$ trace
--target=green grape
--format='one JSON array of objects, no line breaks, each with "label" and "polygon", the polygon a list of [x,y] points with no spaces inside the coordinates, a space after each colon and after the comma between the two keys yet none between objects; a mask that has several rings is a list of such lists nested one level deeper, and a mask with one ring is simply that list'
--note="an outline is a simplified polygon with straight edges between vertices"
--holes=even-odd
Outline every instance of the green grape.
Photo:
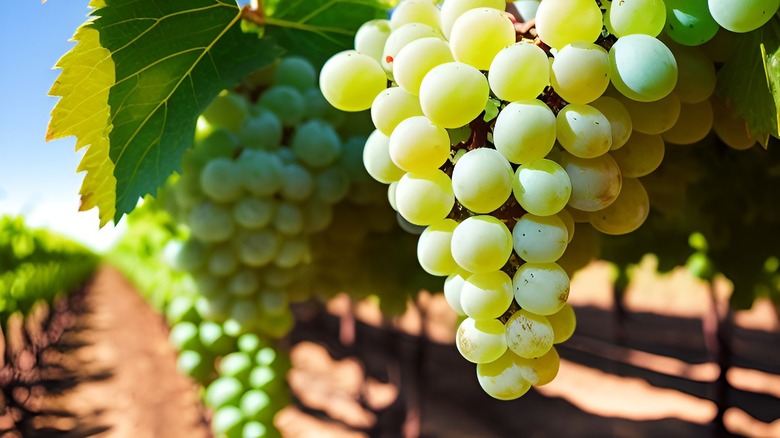
[{"label": "green grape", "polygon": [[241,433],[243,438],[263,438],[268,436],[268,429],[263,423],[256,421],[249,421],[245,423]]},{"label": "green grape", "polygon": [[267,109],[273,112],[279,119],[283,126],[297,126],[302,120],[306,110],[306,105],[303,96],[299,90],[291,86],[285,85],[275,85],[262,93],[258,102],[259,106]]},{"label": "green grape", "polygon": [[276,361],[277,357],[276,351],[272,348],[268,347],[265,347],[256,353],[255,360],[259,365],[270,365]]},{"label": "green grape", "polygon": [[640,34],[632,34],[618,39],[609,52],[610,68],[610,78],[615,88],[626,97],[641,102],[648,102],[660,99],[669,94],[675,87],[677,80],[677,63],[671,51],[660,41],[651,36]]},{"label": "green grape", "polygon": [[609,86],[609,57],[605,49],[593,43],[576,42],[567,45],[557,52],[550,67],[550,81],[553,88],[560,97],[573,104],[587,104],[600,97]]},{"label": "green grape", "polygon": [[551,315],[547,316],[547,318],[552,327],[554,334],[553,344],[558,344],[566,341],[571,337],[575,330],[576,324],[576,318],[573,307],[570,304],[566,303],[559,311]]},{"label": "green grape", "polygon": [[238,337],[237,342],[238,350],[245,353],[256,353],[264,345],[264,341],[257,335],[253,333],[248,333],[242,335]]},{"label": "green grape", "polygon": [[274,84],[279,85],[286,85],[295,88],[301,92],[306,92],[308,89],[316,86],[317,78],[317,73],[314,67],[309,61],[304,58],[295,56],[289,56],[282,59],[276,67],[274,73]]},{"label": "green grape", "polygon": [[535,45],[523,42],[519,42],[508,46],[497,53],[491,64],[488,74],[489,85],[494,94],[501,99],[512,102],[533,100],[538,96],[550,82],[550,64],[546,54],[542,49]]},{"label": "green grape", "polygon": [[665,27],[665,32],[670,38],[679,43],[688,46],[697,46],[702,44],[713,38],[719,27],[718,23],[714,20],[708,7],[707,0],[665,0],[667,13],[667,17]]},{"label": "green grape", "polygon": [[235,228],[231,213],[224,207],[207,201],[200,204],[191,211],[188,217],[188,224],[193,235],[202,242],[213,243],[224,241],[228,239],[234,234]]},{"label": "green grape", "polygon": [[417,248],[417,257],[420,264],[423,269],[430,274],[436,276],[446,276],[450,275],[458,270],[458,266],[452,256],[451,249],[452,234],[458,223],[451,219],[443,219],[428,226],[419,237]]},{"label": "green grape", "polygon": [[495,217],[486,215],[468,217],[456,227],[453,233],[451,245],[453,257],[459,266],[470,273],[485,273],[499,270],[508,260],[512,252],[512,236],[506,225]]},{"label": "green grape", "polygon": [[595,1],[587,0],[546,0],[541,2],[537,10],[535,19],[537,32],[540,39],[552,48],[560,49],[571,43],[580,41],[592,44],[600,35],[602,26],[602,13]]},{"label": "green grape", "polygon": [[665,146],[663,138],[659,135],[646,135],[635,131],[629,139],[625,146],[620,149],[610,153],[619,167],[623,177],[628,177],[635,178],[648,175],[660,166],[665,153]]},{"label": "green grape", "polygon": [[215,322],[209,321],[204,321],[200,323],[198,331],[201,344],[205,347],[206,350],[217,355],[224,355],[234,350],[235,346],[234,340],[225,335],[221,326]]},{"label": "green grape", "polygon": [[409,43],[399,51],[393,62],[393,74],[395,82],[403,89],[414,95],[418,95],[423,78],[431,69],[441,64],[455,61],[448,42],[436,37],[429,37],[415,40]]},{"label": "green grape", "polygon": [[242,268],[232,276],[228,283],[227,289],[230,294],[237,297],[245,297],[253,295],[259,287],[259,280],[255,271],[251,269]]},{"label": "green grape", "polygon": [[206,272],[193,271],[193,279],[197,288],[198,294],[207,297],[216,297],[217,295],[221,295],[224,290],[223,280]]},{"label": "green grape", "polygon": [[621,101],[631,116],[634,131],[649,135],[660,134],[670,129],[677,121],[680,114],[681,106],[679,99],[674,91],[659,100],[651,102],[638,102],[630,99],[622,98]]},{"label": "green grape", "polygon": [[291,268],[305,261],[309,256],[309,247],[308,242],[303,236],[298,236],[284,240],[277,253],[274,260],[275,265],[282,268]]},{"label": "green grape", "polygon": [[632,1],[612,1],[604,17],[604,21],[610,32],[619,38],[631,34],[644,34],[655,37],[663,30],[666,19],[666,8],[663,0],[634,0]]},{"label": "green grape", "polygon": [[242,395],[239,405],[245,419],[264,421],[271,420],[275,412],[272,404],[272,400],[266,392],[256,389],[251,389]]},{"label": "green grape", "polygon": [[540,159],[521,165],[516,171],[513,183],[513,193],[518,202],[527,212],[541,216],[548,216],[556,213],[563,209],[572,194],[572,182],[568,173],[556,162],[545,159]]},{"label": "green grape", "polygon": [[300,207],[295,204],[287,202],[280,202],[277,207],[276,213],[273,220],[273,227],[282,234],[289,236],[298,234],[303,230],[304,222],[304,217]]},{"label": "green grape", "polygon": [[272,386],[277,378],[276,372],[271,368],[265,365],[255,366],[250,374],[249,381],[250,388],[255,389],[264,389],[270,386]]},{"label": "green grape", "polygon": [[476,371],[479,384],[486,393],[492,397],[499,400],[513,400],[518,398],[525,394],[530,389],[531,385],[522,375],[522,370],[519,363],[521,358],[515,354],[511,350],[507,350],[503,355],[494,361],[490,362],[477,364]]},{"label": "green grape", "polygon": [[527,262],[540,263],[548,263],[556,261],[563,254],[570,239],[567,225],[561,217],[566,214],[564,209],[557,214],[546,216],[540,216],[529,213],[524,214],[516,223],[512,231],[514,249],[518,256]]},{"label": "green grape", "polygon": [[497,209],[506,202],[512,192],[512,184],[514,173],[510,164],[498,150],[484,148],[479,148],[467,152],[459,158],[454,167],[452,175],[452,184],[455,197],[464,207],[476,213],[488,213]]},{"label": "green grape", "polygon": [[330,104],[343,111],[362,111],[370,108],[375,97],[387,87],[387,77],[380,64],[371,56],[362,54],[352,50],[347,50],[332,56],[322,67],[319,78],[319,84],[323,95]]},{"label": "green grape", "polygon": [[377,130],[368,137],[363,150],[363,163],[367,171],[372,178],[382,183],[387,184],[400,180],[405,172],[397,166],[391,158],[389,150],[389,146],[390,138]]},{"label": "green grape", "polygon": [[614,202],[620,192],[622,183],[622,176],[619,167],[611,155],[605,154],[595,158],[587,159],[579,158],[569,154],[564,154],[560,160],[560,164],[569,176],[571,185],[571,194],[568,205],[576,209],[588,212],[600,210]]},{"label": "green grape", "polygon": [[236,259],[230,246],[226,245],[222,245],[214,249],[209,257],[208,264],[208,272],[216,276],[223,277],[233,273],[238,265],[238,261]]},{"label": "green grape", "polygon": [[519,164],[524,164],[544,158],[551,151],[556,139],[556,117],[548,106],[539,100],[533,99],[514,102],[507,105],[498,115],[493,130],[493,141],[497,150],[512,163]]},{"label": "green grape", "polygon": [[399,4],[393,11],[391,16],[390,23],[391,29],[395,30],[406,24],[413,23],[420,23],[425,24],[434,28],[439,28],[440,16],[440,12],[434,3],[427,0],[405,0]]},{"label": "green grape", "polygon": [[334,128],[341,128],[347,118],[347,114],[334,108],[325,98],[318,87],[308,89],[304,94],[304,99],[307,105],[304,119],[319,119],[331,124]]},{"label": "green grape", "polygon": [[633,130],[633,124],[630,115],[624,105],[617,99],[607,96],[601,96],[589,105],[596,109],[606,117],[609,122],[612,134],[612,142],[610,150],[615,150],[621,148],[626,142],[631,135]]},{"label": "green grape", "polygon": [[238,137],[232,132],[224,128],[217,128],[208,133],[207,135],[197,141],[196,145],[196,149],[191,152],[194,155],[198,155],[206,161],[220,157],[232,157],[236,151],[239,145]]},{"label": "green grape", "polygon": [[390,21],[385,19],[375,19],[362,24],[355,35],[354,42],[355,51],[361,54],[366,55],[375,60],[378,64],[381,63],[382,56],[386,42],[391,32]]},{"label": "green grape", "polygon": [[200,183],[202,191],[210,198],[217,202],[232,202],[240,198],[242,194],[242,181],[238,169],[238,165],[232,160],[228,158],[218,158],[208,162],[204,168],[200,175]]},{"label": "green grape", "polygon": [[721,26],[730,31],[740,33],[750,32],[764,25],[777,13],[780,6],[780,0],[709,0],[708,3],[709,10],[714,20]]},{"label": "green grape", "polygon": [[278,117],[271,111],[262,108],[254,115],[246,119],[237,133],[238,140],[244,148],[255,149],[276,150],[280,145],[282,140],[283,132],[282,124]]},{"label": "green grape", "polygon": [[254,331],[261,316],[259,311],[250,298],[243,298],[234,300],[231,307],[228,320],[224,322],[224,329],[227,334],[233,337],[236,337],[241,334]]},{"label": "green grape", "polygon": [[612,131],[609,121],[602,113],[592,106],[572,103],[563,108],[558,114],[556,120],[556,127],[557,139],[566,151],[575,156],[582,158],[594,158],[604,154],[610,149],[612,140]]},{"label": "green grape", "polygon": [[426,226],[445,218],[451,210],[454,204],[454,196],[450,177],[440,170],[435,170],[417,174],[407,173],[401,178],[396,188],[396,206],[398,211],[406,220],[415,225]]},{"label": "green grape", "polygon": [[386,42],[381,59],[381,65],[388,76],[392,77],[394,64],[394,60],[402,49],[409,43],[418,39],[433,37],[442,39],[442,35],[438,29],[422,23],[409,23],[393,30]]},{"label": "green grape", "polygon": [[470,318],[477,320],[486,320],[498,318],[506,312],[512,302],[513,296],[511,278],[505,273],[501,271],[494,271],[483,273],[476,273],[468,277],[461,288],[460,303],[464,313]]},{"label": "green grape", "polygon": [[203,112],[201,116],[211,125],[218,128],[224,128],[230,131],[237,132],[249,114],[249,106],[247,101],[242,96],[225,91],[223,91],[215,98]]},{"label": "green grape", "polygon": [[[236,248],[236,252],[240,261],[245,264],[252,267],[261,267],[271,262],[276,254],[280,245],[279,239],[274,232],[266,229],[260,231],[245,233],[236,236],[233,242]],[[281,203],[277,212],[277,218],[279,215],[279,211],[287,204]]]},{"label": "green grape", "polygon": [[[224,295],[215,295],[203,296],[197,299],[195,304],[199,314],[205,319],[212,321],[216,321],[221,322],[228,318],[231,301],[231,297],[226,294]],[[200,332],[202,343],[203,340],[202,326]]]},{"label": "green grape", "polygon": [[231,404],[220,407],[214,413],[212,421],[212,428],[217,436],[223,436],[226,438],[239,438],[242,431],[244,419],[240,409]]},{"label": "green grape", "polygon": [[485,8],[475,8],[467,11],[460,15],[454,23],[448,39],[455,60],[472,66],[480,70],[488,70],[496,54],[506,47],[515,43],[516,32],[512,23],[503,9]]},{"label": "green grape", "polygon": [[716,84],[716,71],[713,63],[701,48],[697,47],[688,47],[675,44],[669,46],[674,55],[678,64],[678,79],[675,91],[679,99],[683,103],[698,103],[706,100],[713,94]]},{"label": "green grape", "polygon": [[411,117],[423,115],[417,96],[400,87],[391,87],[376,96],[371,108],[371,114],[372,120],[377,129],[387,136],[391,136],[398,124]]},{"label": "green grape", "polygon": [[199,350],[200,344],[198,337],[198,326],[191,322],[187,321],[182,321],[173,326],[169,334],[169,342],[177,351],[188,350]]},{"label": "green grape", "polygon": [[570,287],[569,277],[557,263],[528,263],[522,264],[516,272],[512,280],[514,291],[514,298],[523,309],[538,315],[550,315],[560,310],[568,298]]},{"label": "green grape", "polygon": [[558,372],[560,364],[560,358],[555,348],[551,347],[547,353],[537,358],[522,358],[518,357],[517,361],[519,364],[523,378],[535,386],[541,386],[550,383],[556,376]]},{"label": "green grape", "polygon": [[206,261],[206,247],[202,242],[193,239],[189,239],[181,246],[174,261],[174,265],[175,269],[186,271],[194,271],[204,266]]},{"label": "green grape", "polygon": [[233,352],[221,358],[219,362],[218,370],[221,376],[230,377],[234,378],[241,382],[246,381],[253,366],[254,365],[251,356],[243,352]]},{"label": "green grape", "polygon": [[489,88],[486,77],[477,69],[469,65],[457,62],[451,62],[438,65],[430,70],[422,80],[419,96],[423,112],[433,124],[449,129],[456,128],[466,125],[477,117],[484,109],[489,96]]},{"label": "green grape", "polygon": [[476,8],[491,8],[501,10],[505,8],[505,0],[447,0],[442,4],[440,16],[441,28],[443,34],[448,40],[451,35],[451,30],[456,20],[464,13],[469,10]]},{"label": "green grape", "polygon": [[248,192],[256,196],[268,196],[276,193],[283,186],[282,174],[284,167],[278,155],[273,153],[259,150],[244,150],[238,160],[238,172],[241,178],[243,186]]},{"label": "green grape", "polygon": [[693,144],[705,138],[712,129],[713,125],[713,110],[711,104],[707,99],[701,102],[692,104],[684,103],[681,104],[681,112],[676,124],[671,128],[662,134],[664,140],[669,143],[676,144]]},{"label": "green grape", "polygon": [[309,120],[297,126],[291,144],[293,150],[300,161],[309,166],[315,168],[320,168],[328,166],[335,162],[341,152],[341,140],[332,125],[323,121],[317,120]]},{"label": "green grape", "polygon": [[471,318],[467,318],[459,325],[456,335],[456,345],[458,350],[465,359],[473,363],[485,363],[494,361],[503,355],[507,348],[507,339],[504,332],[504,325],[499,321],[494,319],[480,320],[475,320]]},{"label": "green grape", "polygon": [[466,315],[461,304],[461,297],[462,289],[469,274],[464,272],[457,272],[448,276],[444,283],[443,290],[445,298],[449,305],[459,315]]},{"label": "green grape", "polygon": [[246,197],[234,203],[233,210],[233,218],[238,225],[247,229],[256,229],[264,227],[270,223],[274,213],[274,204],[271,200],[251,197]]},{"label": "green grape", "polygon": [[205,200],[205,197],[200,188],[199,171],[196,173],[183,173],[176,181],[173,187],[173,197],[180,209],[187,211],[193,208]]},{"label": "green grape", "polygon": [[716,98],[712,97],[710,101],[712,105],[713,113],[713,130],[721,141],[731,148],[738,150],[746,150],[754,146],[757,142],[751,135],[746,120],[737,114]]},{"label": "green grape", "polygon": [[399,168],[412,173],[423,173],[437,169],[446,162],[450,155],[450,139],[446,129],[434,124],[424,116],[414,116],[404,120],[398,124],[389,139],[389,153],[393,162]]},{"label": "green grape", "polygon": [[314,197],[328,204],[334,204],[342,200],[348,195],[350,187],[350,181],[349,176],[345,170],[339,167],[330,167],[319,172],[314,175]]},{"label": "green grape", "polygon": [[200,319],[194,306],[196,296],[192,295],[180,295],[171,299],[166,306],[165,311],[166,320],[170,324],[176,324],[182,322],[196,322]]},{"label": "green grape", "polygon": [[283,199],[291,201],[302,201],[310,197],[314,190],[314,180],[310,171],[300,165],[295,163],[285,165],[282,172],[282,186],[280,190]]},{"label": "green grape", "polygon": [[517,355],[524,358],[530,358],[539,357],[545,354],[552,348],[553,340],[553,333],[552,328],[545,316],[535,314],[524,309],[521,309],[513,314],[506,322],[506,339],[508,348]]},{"label": "green grape", "polygon": [[177,368],[181,373],[189,376],[202,383],[207,381],[213,372],[213,364],[204,360],[201,354],[195,351],[187,350],[180,352],[177,358]]},{"label": "green grape", "polygon": [[606,208],[590,213],[590,222],[593,227],[605,234],[620,235],[629,233],[640,227],[646,219],[649,213],[649,199],[646,191],[641,182],[635,178],[624,178],[621,191],[615,201]]}]

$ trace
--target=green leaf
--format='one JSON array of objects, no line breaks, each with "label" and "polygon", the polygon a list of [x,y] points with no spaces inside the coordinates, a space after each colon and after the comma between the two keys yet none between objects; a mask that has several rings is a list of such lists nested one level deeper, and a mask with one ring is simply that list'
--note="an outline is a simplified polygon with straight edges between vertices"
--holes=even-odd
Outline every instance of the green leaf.
[{"label": "green leaf", "polygon": [[333,54],[340,51],[350,49],[354,46],[354,36],[357,30],[364,22],[374,19],[387,18],[387,11],[394,2],[383,0],[285,0],[266,3],[264,22],[266,26],[265,36],[271,38],[291,53],[306,57],[319,66]]},{"label": "green leaf", "polygon": [[499,109],[501,104],[500,100],[492,98],[490,98],[487,102],[485,107],[483,119],[485,122],[489,122],[497,117],[500,111]]},{"label": "green leaf", "polygon": [[735,34],[732,38],[740,38],[734,53],[719,71],[716,95],[722,99],[732,111],[745,119],[750,134],[766,148],[770,135],[777,137],[780,130],[780,76],[780,18],[774,17],[767,25],[747,34]]},{"label": "green leaf", "polygon": [[191,145],[197,117],[221,90],[232,87],[246,74],[274,62],[281,52],[272,43],[241,31],[241,10],[230,0],[154,0],[134,1],[106,0],[106,6],[92,13],[98,17],[92,26],[99,32],[101,46],[110,51],[115,67],[115,84],[110,90],[108,103],[111,110],[109,141],[116,182],[116,221],[135,207],[139,199],[147,194],[154,194],[172,172],[179,169],[182,154]]}]

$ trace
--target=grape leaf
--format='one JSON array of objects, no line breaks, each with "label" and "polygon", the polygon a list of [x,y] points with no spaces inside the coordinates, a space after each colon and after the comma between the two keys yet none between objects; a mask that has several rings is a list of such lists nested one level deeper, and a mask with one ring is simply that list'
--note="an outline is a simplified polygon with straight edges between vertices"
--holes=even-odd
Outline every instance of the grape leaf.
[{"label": "grape leaf", "polygon": [[267,2],[265,8],[266,16],[262,18],[266,37],[272,38],[281,46],[293,54],[304,56],[319,66],[333,54],[353,47],[355,33],[363,23],[372,19],[387,18],[387,11],[395,2],[384,0],[285,0],[283,1]]},{"label": "grape leaf", "polygon": [[732,36],[739,39],[735,51],[719,71],[716,91],[716,95],[726,102],[730,109],[745,119],[750,134],[766,148],[770,135],[778,137],[780,130],[780,66],[780,18],[774,17],[767,25],[747,34]]},{"label": "grape leaf", "polygon": [[87,150],[77,170],[87,172],[80,190],[81,200],[80,210],[87,210],[98,206],[101,227],[113,219],[115,213],[116,181],[113,174],[114,166],[109,157],[108,131],[110,130],[108,101],[110,88],[114,83],[114,66],[109,52],[100,46],[98,33],[88,22],[78,28],[73,38],[78,44],[58,61],[55,67],[63,70],[50,90],[49,95],[61,97],[52,112],[46,135],[47,141],[73,135],[77,136],[76,151],[87,146]]}]

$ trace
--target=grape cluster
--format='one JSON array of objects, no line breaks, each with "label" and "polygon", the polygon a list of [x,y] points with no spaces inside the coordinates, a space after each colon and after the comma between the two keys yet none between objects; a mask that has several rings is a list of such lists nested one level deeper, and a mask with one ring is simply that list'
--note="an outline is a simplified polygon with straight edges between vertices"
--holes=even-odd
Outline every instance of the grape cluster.
[{"label": "grape cluster", "polygon": [[[446,277],[444,291],[450,305],[465,318],[457,331],[456,346],[466,359],[477,364],[478,381],[489,395],[503,400],[521,397],[531,385],[547,384],[557,373],[559,359],[553,345],[567,339],[574,330],[575,316],[567,301],[571,274],[594,256],[594,230],[611,235],[628,234],[641,226],[650,212],[649,196],[640,178],[651,174],[662,162],[667,144],[694,144],[713,130],[730,146],[744,149],[756,143],[713,95],[716,77],[712,51],[698,46],[713,38],[720,27],[741,33],[761,26],[778,10],[777,2],[714,0],[679,1],[645,0],[632,1],[550,0],[516,2],[508,11],[503,0],[446,0],[440,7],[431,0],[407,0],[399,4],[389,19],[366,22],[355,35],[355,49],[335,54],[323,67],[319,77],[322,94],[335,107],[349,112],[370,109],[375,131],[367,138],[362,159],[371,177],[387,185],[390,204],[406,222],[425,229],[418,239],[418,261],[429,274]],[[703,29],[708,19],[715,27]]]}]

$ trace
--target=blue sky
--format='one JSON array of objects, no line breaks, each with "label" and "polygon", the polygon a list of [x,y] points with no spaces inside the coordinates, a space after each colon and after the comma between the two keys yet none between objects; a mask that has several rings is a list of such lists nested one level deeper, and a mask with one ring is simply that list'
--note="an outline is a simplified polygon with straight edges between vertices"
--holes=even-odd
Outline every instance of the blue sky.
[{"label": "blue sky", "polygon": [[88,0],[49,0],[43,4],[38,0],[5,0],[0,3],[0,96],[0,214],[23,214],[30,225],[50,228],[77,239],[97,249],[104,249],[110,245],[117,233],[111,225],[98,232],[97,210],[81,213],[77,211],[79,203],[78,191],[84,175],[75,170],[84,152],[74,152],[75,138],[69,138],[46,143],[44,139],[50,112],[58,99],[46,96],[59,71],[52,69],[57,60],[74,45],[69,40],[78,26],[86,20]]}]

